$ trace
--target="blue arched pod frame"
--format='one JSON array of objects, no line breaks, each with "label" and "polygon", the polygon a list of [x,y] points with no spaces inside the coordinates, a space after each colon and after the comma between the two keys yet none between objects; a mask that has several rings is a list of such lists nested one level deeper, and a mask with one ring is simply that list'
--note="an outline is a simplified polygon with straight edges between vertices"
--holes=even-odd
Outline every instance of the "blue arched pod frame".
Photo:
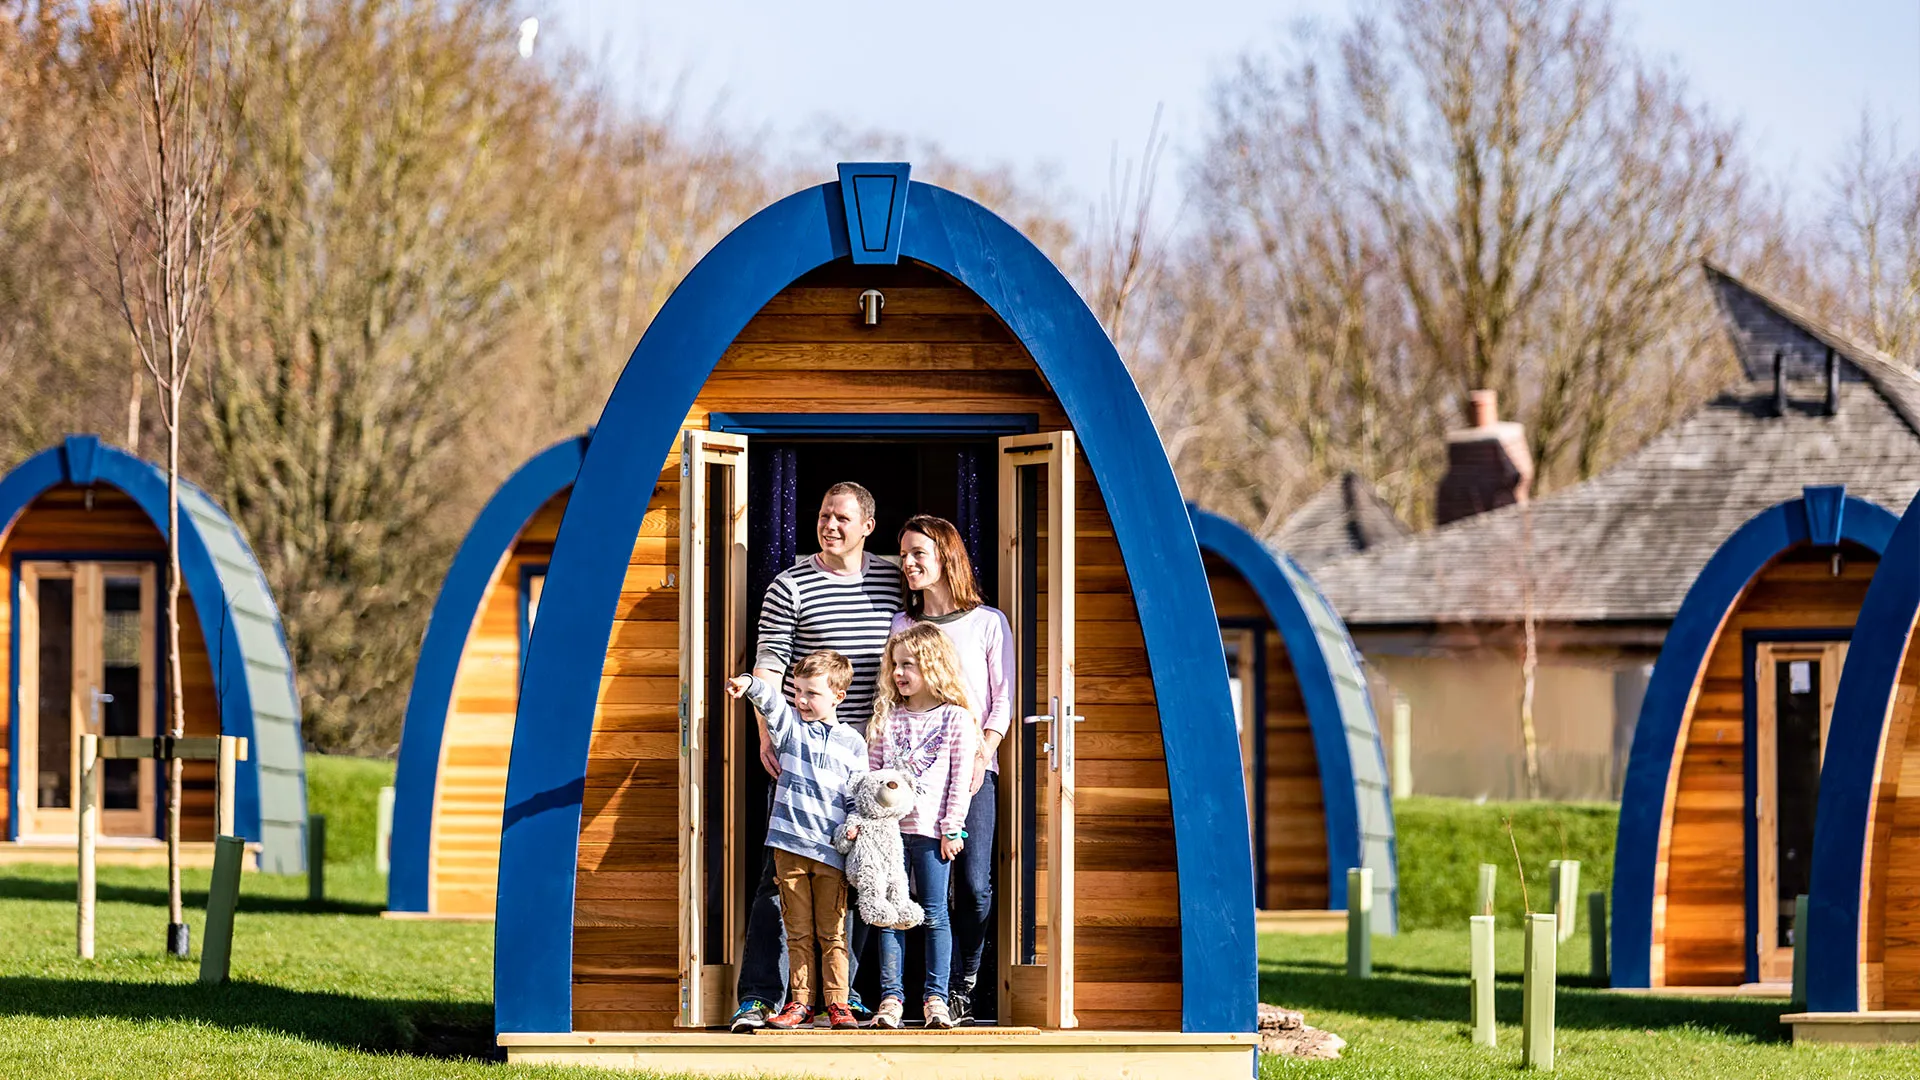
[{"label": "blue arched pod frame", "polygon": [[1844,539],[1882,553],[1893,531],[1897,519],[1881,506],[1847,495],[1840,485],[1806,488],[1802,497],[1778,503],[1747,521],[1720,546],[1696,578],[1667,633],[1643,701],[1625,776],[1617,835],[1612,896],[1611,955],[1613,986],[1627,988],[1650,986],[1655,878],[1659,843],[1666,815],[1669,775],[1678,764],[1679,739],[1696,679],[1717,641],[1725,618],[1744,593],[1750,581],[1777,556],[1802,543],[1834,547]]},{"label": "blue arched pod frame", "polygon": [[1289,555],[1268,548],[1235,522],[1190,505],[1189,512],[1200,548],[1225,560],[1251,585],[1282,638],[1304,700],[1321,781],[1327,840],[1330,909],[1347,907],[1347,869],[1366,866],[1374,871],[1375,931],[1392,934],[1397,929],[1397,885],[1394,822],[1383,747],[1360,656],[1340,618],[1307,573]]},{"label": "blue arched pod frame", "polygon": [[586,449],[586,437],[566,439],[535,455],[503,483],[476,518],[450,564],[430,616],[411,685],[396,769],[393,829],[390,842],[389,909],[401,912],[428,911],[432,819],[445,727],[459,664],[488,588],[531,518],[551,499],[572,486]]},{"label": "blue arched pod frame", "polygon": [[1864,898],[1862,887],[1871,806],[1885,748],[1886,728],[1920,606],[1920,498],[1915,498],[1892,533],[1861,608],[1836,698],[1821,775],[1810,883],[1806,989],[1809,1012],[1850,1012],[1860,1010],[1860,954]]},{"label": "blue arched pod frame", "polygon": [[[587,760],[601,667],[623,576],[650,492],[701,386],[732,339],[774,295],[807,272],[851,254],[841,183],[826,183],[790,196],[762,210],[722,240],[689,274],[650,325],[618,381],[587,452],[558,537],[527,659],[506,800],[496,930],[495,1011],[498,1032],[570,1031],[574,890]],[[1189,1031],[1250,1031],[1255,1025],[1256,979],[1248,825],[1224,661],[1200,556],[1169,464],[1136,388],[1099,323],[1065,278],[1031,242],[984,207],[940,188],[913,182],[905,198],[888,188],[889,211],[860,217],[901,231],[897,254],[947,273],[986,302],[1031,354],[1074,425],[1110,513],[1139,614],[1161,718],[1179,871],[1183,977],[1182,1027]]]},{"label": "blue arched pod frame", "polygon": [[[180,486],[182,585],[194,601],[219,700],[221,733],[249,738],[249,758],[236,769],[235,824],[243,839],[261,844],[261,869],[275,873],[299,873],[305,870],[306,801],[300,713],[292,666],[277,608],[251,549],[240,529],[204,491],[183,480]],[[26,460],[0,480],[0,520],[9,529],[36,498],[58,484],[111,486],[131,497],[164,538],[168,521],[167,476],[160,467],[85,435],[77,435]],[[19,672],[18,604],[12,638],[13,670]],[[13,760],[18,761],[19,724],[8,725]],[[18,769],[9,771],[9,794],[17,807]],[[11,687],[12,716],[19,716],[18,682]],[[9,816],[9,835],[17,835],[17,818]]]}]

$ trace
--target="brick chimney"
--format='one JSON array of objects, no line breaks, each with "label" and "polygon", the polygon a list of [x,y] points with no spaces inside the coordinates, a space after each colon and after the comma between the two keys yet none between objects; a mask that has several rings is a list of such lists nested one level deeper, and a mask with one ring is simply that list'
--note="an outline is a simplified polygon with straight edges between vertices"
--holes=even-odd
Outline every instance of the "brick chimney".
[{"label": "brick chimney", "polygon": [[1438,485],[1435,520],[1440,526],[1500,507],[1528,500],[1534,469],[1522,424],[1499,421],[1496,390],[1476,390],[1471,393],[1472,426],[1447,435],[1448,468]]}]

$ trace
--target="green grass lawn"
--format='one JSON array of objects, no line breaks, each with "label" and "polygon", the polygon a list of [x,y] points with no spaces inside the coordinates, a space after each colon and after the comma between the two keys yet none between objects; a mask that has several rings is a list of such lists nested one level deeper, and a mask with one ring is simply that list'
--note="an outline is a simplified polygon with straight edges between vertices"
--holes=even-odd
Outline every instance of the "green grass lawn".
[{"label": "green grass lawn", "polygon": [[[207,873],[186,875],[196,961],[164,959],[164,871],[105,867],[101,873],[97,961],[74,959],[73,870],[65,866],[0,868],[0,917],[8,931],[0,956],[0,1077],[273,1076],[278,1080],[312,1077],[438,1077],[605,1076],[597,1071],[513,1068],[491,1063],[491,924],[383,921],[384,882],[373,867],[374,808],[378,787],[392,778],[392,763],[313,757],[308,762],[311,808],[329,816],[328,905],[309,908],[304,879],[248,874],[237,924],[232,984],[206,989],[195,983]],[[1429,798],[1397,804],[1406,933],[1376,940],[1376,979],[1363,983],[1346,979],[1342,938],[1274,936],[1261,941],[1261,998],[1307,1011],[1310,1022],[1341,1034],[1351,1045],[1340,1063],[1264,1061],[1262,1076],[1470,1077],[1511,1074],[1519,1060],[1519,931],[1501,933],[1500,1048],[1474,1048],[1467,1038],[1467,941],[1458,919],[1470,902],[1478,862],[1502,865],[1501,908],[1510,925],[1520,909],[1512,852],[1499,820],[1511,815],[1536,908],[1545,903],[1545,861],[1565,855],[1583,860],[1583,888],[1605,888],[1614,817],[1608,807],[1476,806]],[[1781,1040],[1782,1003],[1632,998],[1588,988],[1585,932],[1563,948],[1558,1071],[1573,1077],[1831,1077],[1920,1075],[1920,1050],[1849,1051],[1792,1047]]]},{"label": "green grass lawn", "polygon": [[163,957],[166,893],[163,869],[101,868],[95,962],[74,957],[74,870],[65,866],[0,868],[0,916],[8,935],[0,964],[0,1075],[46,1077],[213,1076],[340,1077],[582,1076],[581,1070],[510,1069],[491,1064],[491,924],[402,922],[380,919],[386,888],[373,863],[374,809],[378,788],[392,779],[391,762],[308,757],[311,809],[329,816],[328,905],[317,910],[307,906],[305,878],[247,874],[236,924],[232,984],[208,989],[196,983],[208,872],[187,872],[184,884],[196,955],[187,963]]},{"label": "green grass lawn", "polygon": [[[1468,1038],[1468,945],[1465,930],[1418,929],[1374,941],[1375,978],[1363,982],[1346,977],[1344,937],[1267,935],[1261,942],[1261,998],[1304,1011],[1310,1024],[1336,1032],[1350,1043],[1340,1062],[1262,1060],[1261,1077],[1487,1077],[1513,1075],[1520,1069],[1521,930],[1502,930],[1498,937],[1497,1048],[1475,1047]],[[1658,998],[1621,995],[1593,988],[1588,977],[1590,948],[1583,920],[1580,932],[1560,949],[1556,1074],[1574,1078],[1744,1078],[1909,1077],[1920,1075],[1920,1048],[1864,1050],[1791,1046],[1777,1018],[1788,1009],[1784,1001]]]}]

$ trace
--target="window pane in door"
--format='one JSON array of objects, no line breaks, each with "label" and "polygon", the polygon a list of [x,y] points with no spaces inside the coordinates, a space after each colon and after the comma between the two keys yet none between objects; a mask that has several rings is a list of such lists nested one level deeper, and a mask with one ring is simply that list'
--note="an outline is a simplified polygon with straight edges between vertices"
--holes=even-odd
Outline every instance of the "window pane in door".
[{"label": "window pane in door", "polygon": [[[106,579],[103,636],[104,673],[99,707],[102,735],[137,736],[140,732],[141,587],[138,577]],[[120,759],[103,762],[102,807],[114,810],[139,809],[139,761]]]},{"label": "window pane in door", "polygon": [[1775,945],[1789,949],[1792,944],[1792,919],[1797,897],[1808,892],[1819,781],[1820,756],[1821,664],[1819,660],[1793,660],[1775,665],[1776,737],[1776,822],[1778,903]]},{"label": "window pane in door", "polygon": [[38,583],[37,596],[39,616],[38,640],[38,806],[43,809],[73,807],[73,720],[71,712],[73,665],[73,581],[65,578],[45,578]]}]

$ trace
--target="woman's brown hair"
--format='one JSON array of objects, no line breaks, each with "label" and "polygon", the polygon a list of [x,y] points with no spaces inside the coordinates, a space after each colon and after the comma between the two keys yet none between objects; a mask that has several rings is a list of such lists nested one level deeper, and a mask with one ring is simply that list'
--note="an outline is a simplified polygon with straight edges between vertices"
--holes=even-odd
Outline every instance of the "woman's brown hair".
[{"label": "woman's brown hair", "polygon": [[[943,580],[947,583],[956,611],[966,612],[984,603],[977,584],[970,558],[958,529],[946,519],[931,515],[917,515],[908,519],[900,529],[898,539],[903,543],[907,533],[919,533],[933,541]],[[924,599],[919,593],[909,593],[908,614],[917,617],[921,615]]]}]

